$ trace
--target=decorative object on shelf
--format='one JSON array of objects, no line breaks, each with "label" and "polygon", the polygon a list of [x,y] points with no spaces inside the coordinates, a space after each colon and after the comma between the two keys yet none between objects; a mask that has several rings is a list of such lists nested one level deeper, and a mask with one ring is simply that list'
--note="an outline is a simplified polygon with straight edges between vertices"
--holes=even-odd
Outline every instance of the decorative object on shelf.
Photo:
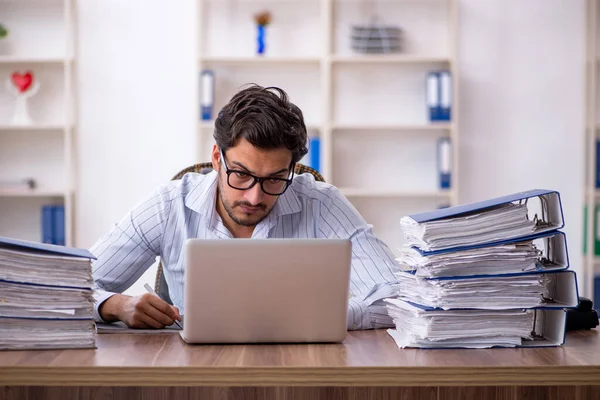
[{"label": "decorative object on shelf", "polygon": [[5,193],[15,193],[26,192],[32,190],[36,188],[36,181],[30,177],[26,179],[16,180],[0,180],[0,194]]},{"label": "decorative object on shelf", "polygon": [[9,32],[7,28],[2,24],[0,24],[0,53],[7,53],[7,44],[8,46],[7,40],[2,40],[7,37]]},{"label": "decorative object on shelf", "polygon": [[438,138],[437,147],[438,173],[439,177],[439,185],[440,189],[451,189],[451,168],[452,164],[451,155],[452,154],[450,138],[444,137],[439,139]]},{"label": "decorative object on shelf", "polygon": [[31,125],[32,121],[29,114],[27,99],[36,94],[39,89],[39,82],[35,80],[34,75],[30,70],[22,74],[18,72],[14,72],[6,82],[6,87],[8,91],[16,97],[15,107],[11,123],[14,125]]},{"label": "decorative object on shelf", "polygon": [[372,23],[365,25],[356,24],[351,26],[351,46],[353,50],[359,53],[378,53],[382,54],[402,51],[402,30],[396,26],[379,24],[376,18],[373,18]]},{"label": "decorative object on shelf", "polygon": [[214,71],[210,70],[202,70],[200,75],[201,87],[201,97],[200,101],[201,111],[201,120],[208,121],[212,119],[213,115],[213,111],[215,92]]},{"label": "decorative object on shelf", "polygon": [[255,15],[254,18],[257,25],[257,54],[264,55],[266,50],[266,27],[270,24],[271,20],[271,15],[269,11],[264,11]]},{"label": "decorative object on shelf", "polygon": [[450,71],[446,70],[440,71],[432,71],[427,74],[426,81],[426,98],[428,117],[430,122],[436,122],[440,121],[447,122],[451,121],[452,95],[452,80]]}]

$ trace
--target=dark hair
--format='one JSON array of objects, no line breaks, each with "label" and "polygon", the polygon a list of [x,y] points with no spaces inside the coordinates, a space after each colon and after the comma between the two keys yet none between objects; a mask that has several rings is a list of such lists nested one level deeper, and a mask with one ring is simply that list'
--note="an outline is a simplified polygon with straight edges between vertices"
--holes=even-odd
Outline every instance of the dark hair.
[{"label": "dark hair", "polygon": [[235,94],[219,113],[215,123],[214,137],[219,148],[225,151],[236,144],[239,139],[243,138],[256,147],[264,149],[287,148],[292,152],[292,163],[297,163],[307,152],[307,133],[302,112],[298,107],[289,101],[287,93],[278,87],[264,87],[256,85],[252,85]]}]

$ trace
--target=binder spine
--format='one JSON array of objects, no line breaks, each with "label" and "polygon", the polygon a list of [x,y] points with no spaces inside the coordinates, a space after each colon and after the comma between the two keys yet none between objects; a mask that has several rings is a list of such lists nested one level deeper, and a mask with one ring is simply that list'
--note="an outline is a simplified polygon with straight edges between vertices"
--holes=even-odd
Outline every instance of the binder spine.
[{"label": "binder spine", "polygon": [[451,145],[450,138],[445,137],[438,139],[437,147],[439,183],[440,189],[450,189],[451,185],[451,166],[452,162],[451,157]]},{"label": "binder spine", "polygon": [[439,121],[441,116],[440,102],[439,83],[439,74],[436,72],[428,72],[426,79],[426,101],[428,116],[430,122]]},{"label": "binder spine", "polygon": [[439,73],[439,83],[440,87],[439,91],[440,95],[440,114],[439,119],[442,121],[451,121],[452,95],[452,82],[451,75],[449,71],[443,71]]},{"label": "binder spine", "polygon": [[64,205],[58,205],[53,207],[53,228],[54,244],[64,246],[66,242],[65,237],[65,212]]},{"label": "binder spine", "polygon": [[43,205],[41,211],[41,223],[42,243],[54,244],[53,223],[53,206],[49,205]]},{"label": "binder spine", "polygon": [[597,138],[596,141],[595,162],[596,162],[595,183],[595,187],[600,190],[600,138]]},{"label": "binder spine", "polygon": [[310,167],[318,171],[320,171],[320,138],[318,137],[311,137],[310,140]]},{"label": "binder spine", "polygon": [[205,121],[211,120],[213,116],[214,96],[214,72],[211,70],[203,70],[201,73],[201,104],[200,102],[201,110],[201,119]]}]

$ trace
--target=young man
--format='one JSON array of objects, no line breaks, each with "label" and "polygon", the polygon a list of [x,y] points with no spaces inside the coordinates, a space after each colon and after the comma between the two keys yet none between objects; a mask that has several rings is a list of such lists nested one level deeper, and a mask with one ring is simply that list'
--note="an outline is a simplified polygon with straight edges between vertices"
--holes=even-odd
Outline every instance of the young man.
[{"label": "young man", "polygon": [[[181,319],[183,303],[183,246],[187,238],[350,238],[352,242],[352,261],[348,329],[367,329],[393,326],[381,299],[394,295],[396,262],[388,247],[374,236],[371,228],[342,194],[332,185],[315,181],[311,174],[293,175],[294,166],[306,153],[307,134],[301,110],[289,101],[286,93],[282,89],[251,86],[237,93],[221,111],[216,119],[214,135],[216,142],[212,152],[213,171],[207,175],[187,174],[180,180],[161,185],[154,194],[134,208],[113,230],[99,240],[90,250],[99,258],[92,264],[96,290],[95,295],[96,319],[108,322],[120,320],[135,328],[161,328]],[[169,305],[157,296],[149,294],[133,297],[120,294],[130,286],[154,263],[157,256],[161,256],[165,276],[174,306]]]}]

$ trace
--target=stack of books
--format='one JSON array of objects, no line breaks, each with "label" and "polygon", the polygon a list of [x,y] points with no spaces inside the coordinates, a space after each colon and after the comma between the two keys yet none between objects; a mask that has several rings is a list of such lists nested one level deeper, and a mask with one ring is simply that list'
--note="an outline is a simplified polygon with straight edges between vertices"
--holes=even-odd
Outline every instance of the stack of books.
[{"label": "stack of books", "polygon": [[0,349],[53,349],[76,348],[95,348],[96,330],[93,313],[91,262],[93,255],[85,250],[0,237]]},{"label": "stack of books", "polygon": [[565,234],[559,230],[564,226],[564,222],[559,192],[546,190],[532,190],[472,204],[403,217],[400,223],[407,240],[397,259],[402,269],[396,273],[399,282],[397,297],[385,299],[389,315],[393,318],[396,328],[388,331],[400,347],[440,348],[455,347],[475,348],[527,346],[555,346],[564,343],[566,324],[566,309],[577,307],[579,301],[575,273],[569,270],[568,254]]}]

